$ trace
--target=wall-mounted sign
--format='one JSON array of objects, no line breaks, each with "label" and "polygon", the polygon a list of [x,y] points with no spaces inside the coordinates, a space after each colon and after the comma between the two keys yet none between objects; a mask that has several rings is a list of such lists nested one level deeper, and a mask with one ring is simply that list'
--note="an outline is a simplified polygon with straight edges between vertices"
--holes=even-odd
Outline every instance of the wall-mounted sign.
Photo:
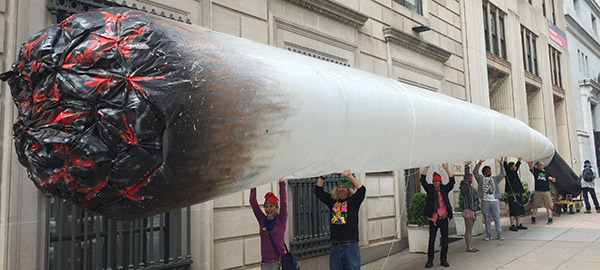
[{"label": "wall-mounted sign", "polygon": [[561,47],[566,50],[567,50],[567,44],[566,37],[565,33],[550,21],[548,21],[549,37]]}]

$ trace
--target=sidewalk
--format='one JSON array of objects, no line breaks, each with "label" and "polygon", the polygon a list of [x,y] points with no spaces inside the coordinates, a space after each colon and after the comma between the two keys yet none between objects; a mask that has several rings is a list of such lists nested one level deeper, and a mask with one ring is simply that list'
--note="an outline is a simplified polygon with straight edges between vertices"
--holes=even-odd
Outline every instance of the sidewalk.
[{"label": "sidewalk", "polygon": [[[484,234],[473,238],[473,243],[480,251],[476,253],[465,252],[466,246],[463,239],[449,244],[448,261],[451,266],[447,268],[439,266],[439,251],[435,256],[433,269],[522,269],[531,270],[564,269],[582,270],[587,269],[600,269],[600,214],[594,211],[590,214],[577,213],[572,215],[564,213],[561,217],[555,216],[553,225],[546,225],[546,214],[545,209],[540,209],[537,216],[538,222],[535,226],[530,223],[530,216],[525,216],[523,225],[530,229],[516,232],[508,230],[509,222],[508,217],[501,217],[504,241],[495,240],[489,241],[483,241]],[[361,266],[366,270],[393,269],[423,269],[427,259],[427,254],[410,253],[407,248],[401,252],[386,258]],[[479,215],[477,222],[482,221]],[[454,234],[449,237],[459,237]],[[439,244],[439,239],[435,244]]]}]

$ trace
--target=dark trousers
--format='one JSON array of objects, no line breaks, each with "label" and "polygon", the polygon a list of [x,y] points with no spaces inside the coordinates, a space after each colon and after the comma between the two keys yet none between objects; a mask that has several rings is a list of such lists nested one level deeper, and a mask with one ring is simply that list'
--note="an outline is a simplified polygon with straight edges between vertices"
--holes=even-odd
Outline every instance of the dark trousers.
[{"label": "dark trousers", "polygon": [[600,210],[599,204],[597,198],[595,191],[593,188],[584,188],[586,187],[582,188],[583,193],[586,206],[586,210],[591,210],[591,206],[588,199],[588,193],[590,193],[593,202],[596,210]]},{"label": "dark trousers", "polygon": [[440,257],[441,261],[446,261],[447,257],[448,247],[448,218],[438,220],[436,224],[429,220],[429,233],[428,256],[428,261],[433,261],[434,255],[434,247],[438,228],[440,229],[441,237],[441,252]]}]

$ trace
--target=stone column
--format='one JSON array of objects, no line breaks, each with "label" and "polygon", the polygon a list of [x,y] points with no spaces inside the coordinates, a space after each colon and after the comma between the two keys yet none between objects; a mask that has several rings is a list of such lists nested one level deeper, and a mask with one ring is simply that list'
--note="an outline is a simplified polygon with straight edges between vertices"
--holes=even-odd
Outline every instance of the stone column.
[{"label": "stone column", "polygon": [[213,201],[209,201],[192,206],[191,211],[191,256],[193,261],[192,270],[209,270],[213,269],[213,220]]},{"label": "stone column", "polygon": [[[12,101],[7,83],[0,83],[0,134],[2,134],[0,164],[0,269],[41,269],[44,265],[45,243],[45,217],[43,196],[28,178],[26,171],[18,161],[14,149],[12,135],[12,125],[17,113]],[[0,5],[0,31],[4,47],[0,46],[1,60],[0,68],[4,71],[9,67],[16,58],[21,44],[34,34],[49,24],[50,15],[46,8],[46,1],[22,0],[1,0]]]}]

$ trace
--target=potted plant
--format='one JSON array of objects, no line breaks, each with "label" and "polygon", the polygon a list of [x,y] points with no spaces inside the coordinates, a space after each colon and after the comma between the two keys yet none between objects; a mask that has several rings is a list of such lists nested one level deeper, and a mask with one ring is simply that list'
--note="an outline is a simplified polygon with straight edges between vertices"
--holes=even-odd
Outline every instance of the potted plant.
[{"label": "potted plant", "polygon": [[[425,215],[425,208],[427,197],[426,193],[415,193],[410,201],[409,208],[408,230],[409,250],[411,252],[427,253],[428,245],[429,234],[429,230],[428,221]],[[434,246],[436,251],[440,249],[438,244]]]},{"label": "potted plant", "polygon": [[[456,234],[459,236],[464,236],[466,228],[464,220],[462,213],[463,209],[462,208],[464,198],[463,197],[462,192],[459,192],[458,205],[454,209],[453,216],[454,222],[455,220]],[[482,222],[478,222],[476,221],[473,226],[472,236],[476,236],[483,233],[483,227]],[[481,205],[479,202],[476,214],[477,217],[482,218]],[[474,188],[474,194],[477,194],[477,189]]]}]

